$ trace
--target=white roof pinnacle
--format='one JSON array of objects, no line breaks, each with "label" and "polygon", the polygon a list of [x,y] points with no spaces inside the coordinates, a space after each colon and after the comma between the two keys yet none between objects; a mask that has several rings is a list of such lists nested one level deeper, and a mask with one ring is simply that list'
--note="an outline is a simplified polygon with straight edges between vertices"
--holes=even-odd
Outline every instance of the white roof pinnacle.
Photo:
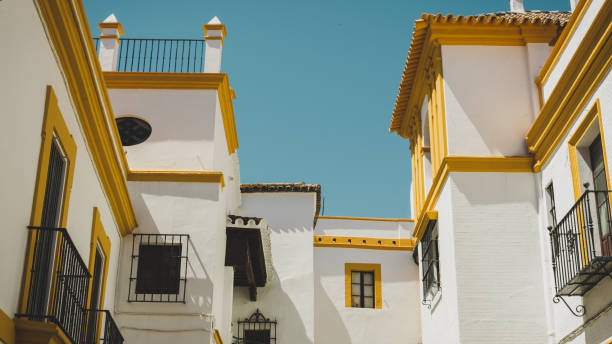
[{"label": "white roof pinnacle", "polygon": [[118,22],[118,21],[115,15],[111,13],[103,22],[106,23],[114,23]]},{"label": "white roof pinnacle", "polygon": [[210,24],[222,24],[220,20],[217,16],[215,16],[207,23]]}]

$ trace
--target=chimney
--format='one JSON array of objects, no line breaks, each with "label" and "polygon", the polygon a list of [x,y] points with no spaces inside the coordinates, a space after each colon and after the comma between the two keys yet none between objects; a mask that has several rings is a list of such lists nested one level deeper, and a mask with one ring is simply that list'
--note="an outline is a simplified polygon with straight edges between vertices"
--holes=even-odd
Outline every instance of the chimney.
[{"label": "chimney", "polygon": [[221,69],[221,65],[223,42],[223,38],[227,36],[225,25],[221,23],[218,17],[214,16],[208,23],[203,25],[205,35],[206,47],[205,58],[204,73],[220,73]]},{"label": "chimney", "polygon": [[522,0],[509,0],[510,4],[510,11],[513,12],[519,13],[523,13],[525,12],[524,5],[524,1]]},{"label": "chimney", "polygon": [[116,67],[120,41],[119,40],[120,36],[124,34],[121,24],[117,20],[114,14],[110,14],[104,21],[98,24],[101,31],[99,38],[99,62],[103,71],[115,71]]}]

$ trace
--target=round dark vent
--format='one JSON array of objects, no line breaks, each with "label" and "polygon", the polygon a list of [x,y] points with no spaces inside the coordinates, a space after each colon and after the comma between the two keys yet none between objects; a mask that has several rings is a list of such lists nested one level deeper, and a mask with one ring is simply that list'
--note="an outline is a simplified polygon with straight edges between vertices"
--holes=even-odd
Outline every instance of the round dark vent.
[{"label": "round dark vent", "polygon": [[123,146],[129,146],[138,144],[143,142],[148,139],[151,134],[152,130],[150,124],[143,120],[135,117],[125,116],[116,119],[118,129]]}]

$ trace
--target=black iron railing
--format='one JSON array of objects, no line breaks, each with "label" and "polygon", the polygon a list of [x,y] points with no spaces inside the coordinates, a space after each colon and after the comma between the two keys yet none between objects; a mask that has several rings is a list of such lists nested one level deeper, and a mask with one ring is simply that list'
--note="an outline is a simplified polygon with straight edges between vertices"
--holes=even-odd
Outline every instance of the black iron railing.
[{"label": "black iron railing", "polygon": [[86,331],[87,315],[86,306],[90,276],[87,267],[81,258],[65,228],[28,227],[32,234],[33,249],[32,254],[32,266],[29,272],[30,276],[26,312],[15,316],[37,321],[49,321],[58,325],[70,339],[74,343],[82,343]]},{"label": "black iron railing", "polygon": [[257,309],[251,316],[237,321],[238,326],[238,335],[233,337],[233,344],[273,344],[277,343],[277,330],[276,332],[277,321],[267,318]]},{"label": "black iron railing", "polygon": [[86,340],[85,343],[88,344],[98,343],[103,344],[120,344],[124,343],[124,339],[120,332],[118,327],[111,315],[110,311],[106,310],[88,310],[88,316]]},{"label": "black iron railing", "polygon": [[[204,69],[205,41],[192,39],[149,39],[121,38],[118,54],[117,66],[116,71],[125,72],[163,72],[186,73],[202,73]],[[98,52],[101,44],[98,38],[93,39]]]},{"label": "black iron railing", "polygon": [[599,191],[587,190],[583,194],[569,211],[559,222],[556,226],[549,228],[550,234],[552,257],[552,262],[555,279],[556,296],[582,296],[598,283],[601,279],[610,274],[612,270],[612,252],[610,252],[610,191]]}]

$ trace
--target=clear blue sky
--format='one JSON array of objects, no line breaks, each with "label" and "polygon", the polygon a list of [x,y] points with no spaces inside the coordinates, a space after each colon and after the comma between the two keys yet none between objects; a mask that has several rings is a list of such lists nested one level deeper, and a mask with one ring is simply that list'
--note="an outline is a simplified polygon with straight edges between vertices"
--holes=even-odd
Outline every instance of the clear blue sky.
[{"label": "clear blue sky", "polygon": [[[387,132],[415,21],[422,13],[476,14],[509,10],[507,0],[463,0],[395,1],[317,0],[299,1],[277,0],[176,0],[172,1],[138,0],[83,0],[93,36],[100,34],[96,24],[111,13],[115,14],[124,28],[126,38],[203,38],[202,25],[216,15],[226,24],[228,33],[223,51],[222,72],[229,73],[230,85],[238,93],[234,105],[240,148],[241,181],[245,183],[266,182],[301,182],[321,184],[325,205],[325,215],[410,218],[410,154],[408,141]],[[525,0],[527,10],[569,10],[569,0]]]}]

